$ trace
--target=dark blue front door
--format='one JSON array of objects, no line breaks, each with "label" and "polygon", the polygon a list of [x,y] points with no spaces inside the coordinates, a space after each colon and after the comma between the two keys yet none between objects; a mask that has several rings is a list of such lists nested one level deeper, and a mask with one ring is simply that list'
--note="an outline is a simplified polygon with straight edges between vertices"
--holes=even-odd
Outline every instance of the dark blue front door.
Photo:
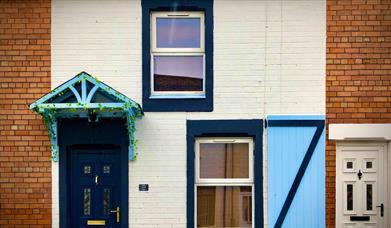
[{"label": "dark blue front door", "polygon": [[71,151],[71,162],[70,166],[71,170],[70,186],[71,206],[71,227],[106,227],[104,228],[120,227],[121,206],[120,202],[121,196],[121,180],[120,176],[121,172],[120,149],[115,147],[84,146],[75,148]]}]

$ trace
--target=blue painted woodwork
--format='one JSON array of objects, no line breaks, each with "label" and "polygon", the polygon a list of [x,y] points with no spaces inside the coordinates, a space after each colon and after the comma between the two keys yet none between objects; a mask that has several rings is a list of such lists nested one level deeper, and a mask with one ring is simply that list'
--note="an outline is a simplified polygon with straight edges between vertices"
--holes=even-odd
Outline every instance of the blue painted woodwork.
[{"label": "blue painted woodwork", "polygon": [[142,117],[143,112],[139,104],[85,72],[81,72],[73,78],[53,90],[30,105],[30,109],[34,110],[42,115],[47,126],[51,140],[52,150],[52,161],[58,161],[57,128],[57,118],[85,118],[91,115],[95,115],[98,120],[101,117],[119,117],[127,119],[126,125],[127,125],[129,140],[129,160],[134,160],[136,156],[135,149],[136,140],[134,139],[135,123],[137,119]]},{"label": "blue painted woodwork", "polygon": [[324,116],[269,116],[267,119],[267,136],[268,198],[268,221],[269,227],[325,227],[325,159]]},{"label": "blue painted woodwork", "polygon": [[[105,220],[107,228],[113,228],[120,227],[120,223],[116,223],[116,214],[109,212],[120,206],[121,194],[120,177],[121,173],[120,156],[120,148],[117,146],[110,146],[102,147],[98,145],[91,145],[89,146],[75,146],[70,149],[70,155],[71,159],[70,168],[71,177],[70,186],[70,196],[71,220],[70,222],[72,227],[89,227],[86,225],[88,220]],[[89,206],[85,205],[88,201],[84,200],[84,189],[90,189]],[[106,208],[103,202],[104,194],[104,190],[108,190],[108,204]],[[103,173],[104,166],[109,166],[109,173]],[[91,167],[91,170],[84,170],[85,166]],[[97,183],[95,180],[97,177]]]},{"label": "blue painted woodwork", "polygon": [[[143,110],[149,112],[176,112],[180,111],[193,112],[209,112],[213,111],[213,0],[188,0],[184,1],[170,0],[141,0],[142,10],[142,86]],[[205,83],[205,98],[162,98],[151,98],[151,66],[150,43],[150,11],[203,11],[205,14]]]},{"label": "blue painted woodwork", "polygon": [[[111,150],[115,149],[119,154],[120,159],[116,166],[120,173],[115,180],[120,188],[120,200],[119,205],[121,210],[120,227],[123,228],[128,227],[128,196],[129,192],[128,188],[129,184],[128,169],[128,146],[129,142],[127,134],[127,130],[125,126],[126,120],[122,118],[102,118],[98,123],[90,122],[85,118],[76,119],[60,118],[58,121],[58,141],[60,150],[65,152],[59,154],[59,186],[60,220],[60,228],[68,228],[79,227],[71,225],[72,217],[72,213],[74,209],[71,202],[72,184],[72,154],[77,150],[89,150],[93,152],[100,152],[103,150]],[[102,157],[103,161],[106,159]],[[91,160],[94,160],[92,156]]]},{"label": "blue painted woodwork", "polygon": [[195,218],[194,217],[194,196],[195,174],[195,137],[252,137],[254,141],[254,200],[255,204],[254,206],[255,210],[254,215],[254,227],[257,228],[263,227],[264,220],[263,215],[263,168],[262,170],[263,158],[262,150],[263,142],[263,121],[260,119],[254,119],[250,120],[188,120],[187,123],[187,227],[194,227]]}]

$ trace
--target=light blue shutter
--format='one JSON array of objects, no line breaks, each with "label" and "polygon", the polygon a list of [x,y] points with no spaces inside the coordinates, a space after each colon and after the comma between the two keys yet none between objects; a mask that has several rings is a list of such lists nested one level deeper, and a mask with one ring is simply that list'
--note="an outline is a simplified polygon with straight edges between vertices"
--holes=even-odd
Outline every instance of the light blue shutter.
[{"label": "light blue shutter", "polygon": [[324,127],[325,125],[324,116],[268,116],[267,121],[267,165],[268,227],[325,227],[325,148]]}]

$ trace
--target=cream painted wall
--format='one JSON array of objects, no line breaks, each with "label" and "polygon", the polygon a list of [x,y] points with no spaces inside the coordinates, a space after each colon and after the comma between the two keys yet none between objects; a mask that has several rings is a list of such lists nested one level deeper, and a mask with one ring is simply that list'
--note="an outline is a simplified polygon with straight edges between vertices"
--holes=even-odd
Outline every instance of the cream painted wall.
[{"label": "cream painted wall", "polygon": [[[131,227],[185,227],[186,221],[186,119],[231,119],[264,118],[268,114],[325,114],[325,74],[326,4],[324,0],[214,0],[214,111],[206,113],[146,113],[144,118],[137,124],[138,149],[140,154],[137,161],[129,163],[130,172],[129,197],[129,215]],[[52,84],[53,88],[82,71],[88,72],[141,104],[141,5],[139,0],[52,0]],[[58,168],[53,164],[53,197],[58,197]],[[58,199],[53,198],[53,228],[58,226]],[[138,183],[150,183],[150,191],[146,193],[138,191]],[[267,171],[264,165],[265,178]]]}]

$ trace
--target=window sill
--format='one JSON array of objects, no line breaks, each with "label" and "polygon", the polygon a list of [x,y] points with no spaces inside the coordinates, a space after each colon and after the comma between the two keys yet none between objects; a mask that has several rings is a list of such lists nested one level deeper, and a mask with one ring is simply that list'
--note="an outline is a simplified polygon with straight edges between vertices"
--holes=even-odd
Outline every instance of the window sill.
[{"label": "window sill", "polygon": [[155,94],[150,96],[149,99],[204,99],[206,98],[205,94],[192,94],[184,95],[186,94],[174,95],[173,94],[167,95],[159,95]]}]

